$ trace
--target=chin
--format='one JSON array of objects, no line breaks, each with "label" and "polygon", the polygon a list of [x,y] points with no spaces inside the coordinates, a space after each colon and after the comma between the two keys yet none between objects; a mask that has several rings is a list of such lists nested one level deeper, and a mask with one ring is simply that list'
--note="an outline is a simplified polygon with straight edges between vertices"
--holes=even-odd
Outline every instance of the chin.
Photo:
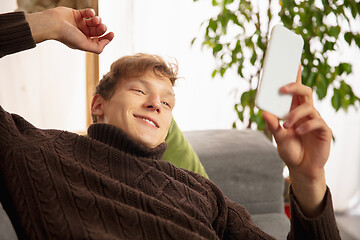
[{"label": "chin", "polygon": [[146,146],[150,148],[154,148],[158,146],[160,143],[158,144],[149,143],[145,142],[139,142]]},{"label": "chin", "polygon": [[160,141],[157,139],[156,139],[149,137],[149,138],[142,136],[144,137],[138,138],[134,138],[136,141],[150,148],[154,148],[161,144],[161,143],[165,141],[166,140]]}]

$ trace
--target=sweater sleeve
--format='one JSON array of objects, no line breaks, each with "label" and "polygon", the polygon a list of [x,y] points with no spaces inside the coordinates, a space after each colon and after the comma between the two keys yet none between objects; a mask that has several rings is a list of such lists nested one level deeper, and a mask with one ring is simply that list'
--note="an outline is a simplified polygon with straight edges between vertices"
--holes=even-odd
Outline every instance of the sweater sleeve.
[{"label": "sweater sleeve", "polygon": [[[337,226],[333,209],[331,194],[328,187],[324,199],[323,209],[320,215],[315,218],[309,218],[305,217],[301,210],[293,193],[290,189],[291,217],[291,228],[287,238],[289,240],[315,239],[320,240],[337,240],[341,239]],[[228,199],[226,199],[228,210],[226,227],[224,235],[224,239],[274,239],[265,233],[256,226],[251,219],[247,211],[241,206]]]},{"label": "sweater sleeve", "polygon": [[0,14],[0,58],[6,55],[14,53],[32,48],[34,48],[36,45],[32,36],[30,28],[28,23],[26,20],[24,12],[14,12],[12,13]]},{"label": "sweater sleeve", "polygon": [[291,220],[291,230],[288,235],[288,239],[305,239],[332,240],[332,239],[336,240],[341,239],[337,226],[333,209],[331,194],[328,187],[324,198],[324,206],[322,211],[320,215],[314,218],[308,218],[304,216],[297,201],[295,196],[290,187]]}]

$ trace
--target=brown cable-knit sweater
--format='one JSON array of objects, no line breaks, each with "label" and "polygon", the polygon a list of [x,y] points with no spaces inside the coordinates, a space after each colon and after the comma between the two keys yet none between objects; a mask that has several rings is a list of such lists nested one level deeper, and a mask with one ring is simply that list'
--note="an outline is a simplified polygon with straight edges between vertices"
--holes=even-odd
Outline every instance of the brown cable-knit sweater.
[{"label": "brown cable-knit sweater", "polygon": [[[19,238],[40,239],[260,239],[272,239],[254,225],[245,209],[225,197],[219,189],[210,181],[194,173],[178,168],[160,159],[166,147],[165,142],[152,150],[136,142],[120,129],[106,124],[92,124],[88,130],[89,138],[58,130],[39,130],[18,115],[8,113],[0,107],[0,172],[2,181],[1,200],[12,221]],[[308,219],[303,216],[296,202],[295,198],[291,193],[292,217],[289,239],[340,239],[333,212],[329,189],[325,195],[324,209],[321,215],[314,219]],[[11,39],[11,33],[23,36],[29,40],[30,29],[19,25],[27,25],[22,13],[13,13],[11,19],[17,19],[12,30],[5,27],[7,15],[0,15],[0,48],[2,56],[16,51],[7,46],[3,36],[6,31],[6,39]],[[29,41],[15,40],[20,45],[13,48],[23,50],[31,47],[34,43],[31,37]],[[23,35],[18,33],[16,29],[27,29]]]}]

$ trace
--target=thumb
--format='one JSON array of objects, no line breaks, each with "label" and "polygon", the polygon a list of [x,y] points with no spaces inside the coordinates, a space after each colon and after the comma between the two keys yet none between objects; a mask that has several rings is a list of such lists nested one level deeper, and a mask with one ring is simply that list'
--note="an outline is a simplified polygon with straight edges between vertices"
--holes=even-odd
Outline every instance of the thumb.
[{"label": "thumb", "polygon": [[104,49],[107,44],[111,42],[114,37],[114,33],[112,32],[110,32],[105,35],[99,38],[99,42],[98,43],[101,49],[101,51]]},{"label": "thumb", "polygon": [[285,136],[286,132],[286,130],[282,127],[281,126],[277,117],[274,115],[268,112],[265,112],[264,110],[263,115],[262,115],[266,123],[266,125],[268,129],[274,137],[277,143]]},{"label": "thumb", "polygon": [[90,39],[84,43],[84,46],[80,49],[98,54],[99,54],[102,52],[106,45],[110,43],[114,36],[115,35],[111,32],[110,32],[107,34],[99,38],[94,38]]}]

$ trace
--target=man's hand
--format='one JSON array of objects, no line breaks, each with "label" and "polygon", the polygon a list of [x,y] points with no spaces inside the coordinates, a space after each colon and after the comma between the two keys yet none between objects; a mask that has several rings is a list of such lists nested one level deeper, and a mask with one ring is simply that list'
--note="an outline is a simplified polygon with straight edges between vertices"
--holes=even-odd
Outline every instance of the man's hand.
[{"label": "man's hand", "polygon": [[305,215],[309,217],[313,217],[319,214],[322,208],[322,202],[326,189],[324,167],[329,155],[332,133],[330,129],[313,106],[312,89],[301,84],[301,70],[299,69],[296,83],[292,83],[285,86],[280,89],[281,93],[293,95],[292,105],[289,113],[282,127],[276,117],[268,112],[264,112],[263,116],[271,133],[273,134],[277,144],[279,154],[289,168],[291,182],[294,193]]},{"label": "man's hand", "polygon": [[64,7],[58,7],[56,8],[37,13],[29,14],[25,15],[28,22],[34,39],[37,44],[43,41],[53,39],[61,42],[71,48],[97,53],[101,53],[106,45],[113,39],[114,35],[111,31],[105,35],[101,36],[107,31],[106,25],[102,23],[100,18],[95,16],[94,10],[90,9],[76,10]]}]

